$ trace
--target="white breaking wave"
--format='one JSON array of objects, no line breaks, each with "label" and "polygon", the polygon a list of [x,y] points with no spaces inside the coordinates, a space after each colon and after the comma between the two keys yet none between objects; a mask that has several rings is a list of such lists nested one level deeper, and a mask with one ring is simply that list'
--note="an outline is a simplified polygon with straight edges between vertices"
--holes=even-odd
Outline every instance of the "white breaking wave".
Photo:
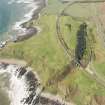
[{"label": "white breaking wave", "polygon": [[32,72],[32,69],[28,67],[28,68],[17,66],[19,65],[12,64],[0,63],[0,74],[6,74],[6,73],[10,75],[9,80],[9,85],[8,89],[5,89],[9,91],[8,92],[10,100],[10,105],[74,105],[74,104],[63,101],[59,96],[55,96],[48,93],[42,93],[43,89],[40,84],[40,80],[37,74]]},{"label": "white breaking wave", "polygon": [[28,4],[33,2],[33,0],[16,0],[16,3],[24,3]]},{"label": "white breaking wave", "polygon": [[15,1],[16,0],[11,0],[7,3],[9,4],[13,4]]},{"label": "white breaking wave", "polygon": [[[34,100],[35,100],[38,94],[39,94],[41,90],[39,87],[38,89],[39,81],[37,76],[35,77],[37,81],[31,81],[34,82],[36,82],[35,85],[36,85],[36,89],[34,86],[34,83],[33,84],[33,89],[32,86],[30,86],[31,80],[30,78],[33,78],[34,80],[34,77],[29,77],[32,76],[33,76],[31,71],[29,70],[25,71],[24,75],[21,75],[18,73],[22,72],[22,68],[16,65],[10,65],[4,64],[0,64],[0,74],[3,73],[7,73],[11,75],[11,77],[9,81],[10,81],[10,86],[9,90],[10,89],[8,93],[9,93],[9,97],[11,101],[11,104],[9,105],[32,105],[33,101]],[[30,97],[32,93],[33,93],[33,96],[32,100]],[[30,88],[32,88],[32,90],[29,91]],[[32,92],[34,92],[34,89],[36,93],[34,93]],[[30,104],[28,103],[30,100]],[[27,99],[30,98],[29,100]]]},{"label": "white breaking wave", "polygon": [[11,0],[7,3],[9,4],[18,3],[23,3],[28,4],[33,2],[33,0]]},{"label": "white breaking wave", "polygon": [[[23,32],[27,31],[26,30],[26,29],[21,27],[22,24],[29,21],[30,20],[31,20],[35,10],[38,8],[38,4],[37,6],[38,2],[36,2],[33,0],[17,0],[15,1],[14,2],[19,3],[26,3],[28,8],[31,8],[29,12],[28,10],[28,13],[23,16],[25,17],[21,20],[15,23],[15,24],[12,29],[15,30],[21,30]],[[13,2],[12,2],[12,3],[13,3]]]},{"label": "white breaking wave", "polygon": [[21,21],[17,22],[16,23],[13,27],[14,30],[22,30],[24,33],[26,30],[26,29],[21,27],[22,24],[29,21],[29,19],[30,21],[33,15],[33,12],[38,8],[36,4],[32,10],[31,9],[29,13],[25,14],[23,19]]}]

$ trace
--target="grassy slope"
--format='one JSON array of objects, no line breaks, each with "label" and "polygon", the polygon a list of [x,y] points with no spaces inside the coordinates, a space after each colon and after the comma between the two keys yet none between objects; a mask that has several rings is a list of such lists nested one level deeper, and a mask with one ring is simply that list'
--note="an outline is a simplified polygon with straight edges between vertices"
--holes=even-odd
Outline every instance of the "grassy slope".
[{"label": "grassy slope", "polygon": [[[59,9],[59,10],[55,9],[54,6],[57,7],[57,3],[56,0],[49,0],[49,3],[50,5],[42,11],[42,15],[41,16],[37,21],[33,21],[34,23],[34,25],[40,26],[40,27],[42,30],[39,34],[35,36],[28,40],[14,44],[12,43],[7,46],[7,47],[0,51],[0,57],[3,58],[14,58],[23,59],[27,61],[31,67],[33,67],[38,73],[42,81],[42,83],[44,86],[49,79],[54,79],[53,76],[56,75],[65,70],[66,65],[69,64],[69,61],[64,51],[60,46],[58,40],[57,40],[55,23],[56,21],[56,15],[60,10],[63,6],[63,5],[59,3]],[[105,93],[104,88],[103,88],[99,85],[86,74],[79,70],[78,71],[72,72],[73,73],[67,75],[66,78],[57,84],[53,84],[49,86],[46,87],[46,91],[49,91],[53,93],[53,94],[57,94],[58,92],[63,98],[66,94],[67,95],[66,100],[71,100],[71,99],[78,105],[86,105],[87,102],[88,104],[93,95],[105,95]],[[76,43],[75,39],[75,35],[77,30],[80,23],[73,20],[69,17],[62,17],[62,24],[61,22],[62,27],[62,31],[64,34],[65,32],[64,37],[69,46],[73,49],[74,49]],[[65,27],[65,23],[69,23],[68,22],[72,23],[73,27],[72,33],[72,37],[69,35],[70,31],[69,29]],[[104,66],[103,68],[103,73],[104,71]],[[72,40],[72,44],[71,42]]]},{"label": "grassy slope", "polygon": [[100,45],[98,45],[99,47],[95,49],[95,54],[96,52],[95,56],[96,54],[96,59],[93,63],[94,67],[99,74],[105,79],[105,49],[101,46],[103,45],[98,44]]},{"label": "grassy slope", "polygon": [[57,40],[56,37],[55,23],[56,17],[53,15],[47,16],[45,15],[43,16],[36,22],[40,24],[40,28],[42,29],[41,33],[40,33],[32,38],[26,41],[21,42],[16,44],[11,44],[6,48],[0,52],[2,57],[9,57],[9,58],[13,57],[17,58],[24,59],[34,67],[42,76],[46,76],[44,75],[43,75],[45,72],[47,77],[42,77],[43,79],[41,80],[45,80],[51,76],[52,74],[53,73],[59,70],[59,71],[63,69],[64,65],[66,65],[68,62],[67,58],[66,58],[64,53],[62,49],[59,45]]}]

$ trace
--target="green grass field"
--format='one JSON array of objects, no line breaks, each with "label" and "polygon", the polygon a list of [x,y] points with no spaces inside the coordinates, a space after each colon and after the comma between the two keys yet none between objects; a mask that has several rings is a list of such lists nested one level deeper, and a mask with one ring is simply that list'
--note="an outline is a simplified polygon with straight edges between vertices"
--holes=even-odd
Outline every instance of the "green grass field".
[{"label": "green grass field", "polygon": [[[0,51],[0,58],[13,58],[25,60],[38,74],[41,79],[42,85],[46,86],[45,91],[48,91],[54,94],[59,94],[68,101],[72,101],[78,105],[89,105],[89,103],[94,95],[103,96],[105,96],[105,89],[89,76],[78,68],[73,72],[72,72],[66,76],[63,80],[55,84],[47,85],[46,85],[49,80],[52,80],[56,78],[53,78],[59,75],[59,74],[65,70],[65,68],[70,62],[62,47],[61,47],[57,38],[56,27],[56,19],[58,11],[62,11],[60,10],[65,6],[55,0],[49,0],[49,6],[46,7],[41,13],[41,14],[40,18],[36,21],[33,20],[34,26],[38,26],[41,28],[41,32],[29,39],[25,41],[17,43],[11,43],[5,48]],[[76,45],[76,35],[78,28],[81,23],[80,21],[73,20],[71,17],[67,16],[63,16],[61,19],[61,27],[63,35],[64,38],[69,47],[70,47],[73,51]],[[102,63],[98,65],[99,61],[95,64],[98,72],[100,68],[101,69],[100,74],[105,74],[104,67],[105,67],[104,62],[104,57],[103,59],[103,63]],[[65,25],[69,23],[72,27],[71,30]],[[61,8],[57,8],[57,4],[59,4]],[[99,47],[98,45],[94,47]],[[105,52],[104,54],[101,54],[104,56]],[[101,51],[101,50],[102,49],[98,50]],[[96,52],[97,54],[97,49]]]}]

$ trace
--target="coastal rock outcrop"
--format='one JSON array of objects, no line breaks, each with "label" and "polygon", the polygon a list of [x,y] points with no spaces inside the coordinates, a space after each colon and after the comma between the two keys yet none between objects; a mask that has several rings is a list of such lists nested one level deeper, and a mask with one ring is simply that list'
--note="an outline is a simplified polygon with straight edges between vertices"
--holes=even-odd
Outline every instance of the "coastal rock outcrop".
[{"label": "coastal rock outcrop", "polygon": [[55,96],[51,95],[52,94],[43,93],[43,88],[40,83],[40,81],[36,73],[32,72],[32,69],[29,67],[23,67],[15,64],[1,63],[0,64],[0,73],[6,73],[8,74],[10,78],[9,83],[9,96],[11,104],[9,105],[72,105],[72,104],[65,102]]}]

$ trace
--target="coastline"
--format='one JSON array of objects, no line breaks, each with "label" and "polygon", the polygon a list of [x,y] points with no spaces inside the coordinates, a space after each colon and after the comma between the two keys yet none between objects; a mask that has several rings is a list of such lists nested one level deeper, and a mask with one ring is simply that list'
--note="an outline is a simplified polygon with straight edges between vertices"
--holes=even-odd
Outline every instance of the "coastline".
[{"label": "coastline", "polygon": [[[44,87],[41,86],[40,78],[39,77],[37,73],[32,71],[32,68],[31,67],[27,67],[23,64],[20,62],[18,62],[14,64],[10,63],[12,62],[7,62],[4,60],[5,61],[0,61],[0,73],[9,73],[7,74],[11,75],[10,82],[10,89],[8,93],[9,95],[9,97],[11,101],[11,105],[17,105],[18,102],[18,105],[21,105],[26,104],[26,105],[30,103],[30,105],[36,104],[37,105],[40,103],[40,105],[46,105],[44,104],[49,105],[73,105],[75,104],[71,102],[67,102],[64,100],[58,95],[53,95],[49,93],[45,93],[44,91]],[[20,91],[19,91],[16,89],[20,88]],[[18,91],[18,93],[16,92]],[[24,94],[21,94],[22,93]]]},{"label": "coastline", "polygon": [[29,4],[33,7],[32,8],[29,13],[28,13],[24,15],[24,19],[19,21],[18,23],[17,21],[14,27],[15,30],[19,31],[19,35],[18,33],[14,38],[14,35],[11,39],[12,42],[17,42],[25,40],[31,37],[39,32],[40,32],[40,28],[36,26],[35,27],[31,26],[26,27],[28,26],[24,25],[26,24],[33,20],[37,20],[39,17],[41,10],[45,7],[47,3],[46,2],[48,1],[44,0],[33,0],[31,4]]},{"label": "coastline", "polygon": [[[36,27],[27,27],[23,24],[30,22],[32,20],[40,18],[39,17],[40,11],[46,6],[42,7],[39,7],[35,9],[32,13],[33,13],[29,20],[25,21],[24,22],[20,21],[21,24],[17,25],[19,26],[18,30],[22,30],[23,31],[22,35],[18,35],[18,39],[17,37],[18,40],[16,42],[25,40],[25,39],[29,38],[35,34],[36,32],[37,30],[38,32],[38,28]],[[54,103],[57,105],[71,105],[71,103],[67,103],[60,98],[60,96],[55,96],[49,93],[42,93],[38,100],[39,102],[40,98],[43,102],[44,103],[43,99],[44,101],[44,99],[47,100],[48,100],[49,104],[51,101],[51,105],[54,105]],[[31,34],[30,33],[31,28],[33,30]],[[36,72],[35,75],[36,77]],[[41,91],[40,89],[39,92]],[[45,1],[47,0],[43,0]]]},{"label": "coastline", "polygon": [[[0,42],[0,49],[4,48],[7,44],[7,43],[12,42],[18,42],[26,40],[30,38],[34,35],[41,31],[41,29],[37,26],[32,27],[34,26],[28,26],[27,28],[26,24],[33,20],[37,20],[39,17],[41,11],[45,6],[46,8],[47,2],[47,0],[34,0],[27,2],[23,0],[24,1],[16,1],[18,3],[25,3],[25,4],[30,6],[31,8],[29,12],[24,15],[24,18],[19,21],[15,22],[15,25],[13,25],[12,30],[17,34],[13,35],[9,35],[9,36],[10,37],[5,40]],[[9,2],[11,3],[16,2],[14,1]]]}]

